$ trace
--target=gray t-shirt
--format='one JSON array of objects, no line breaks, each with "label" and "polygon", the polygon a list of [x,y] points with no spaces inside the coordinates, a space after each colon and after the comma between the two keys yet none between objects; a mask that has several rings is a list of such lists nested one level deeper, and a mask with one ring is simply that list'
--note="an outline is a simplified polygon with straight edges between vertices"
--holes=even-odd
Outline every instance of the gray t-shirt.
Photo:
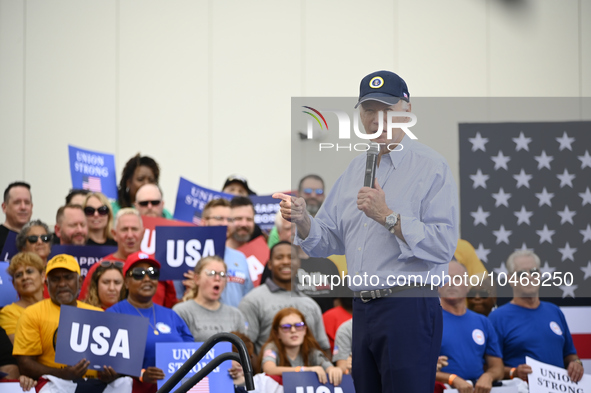
[{"label": "gray t-shirt", "polygon": [[333,362],[337,362],[339,360],[346,360],[352,352],[352,319],[351,319],[341,324],[341,325],[337,330],[334,346],[333,353]]},{"label": "gray t-shirt", "polygon": [[215,334],[222,332],[238,331],[242,333],[246,333],[246,324],[245,319],[241,312],[236,308],[220,303],[220,307],[214,311],[205,308],[198,304],[193,300],[189,300],[184,302],[176,304],[173,309],[185,322],[189,328],[196,342],[203,342]]},{"label": "gray t-shirt", "polygon": [[[322,352],[316,349],[312,349],[309,354],[308,359],[308,367],[318,366],[322,366],[325,371],[329,367],[333,365],[326,357]],[[279,366],[279,357],[277,348],[274,343],[271,342],[265,346],[261,362],[261,367],[265,362],[270,361],[274,363]],[[287,359],[292,367],[296,367],[305,366],[300,352],[298,356],[293,360],[287,357]]]},{"label": "gray t-shirt", "polygon": [[317,303],[311,298],[296,290],[288,291],[278,287],[272,280],[268,279],[265,283],[249,292],[242,300],[239,305],[239,309],[245,317],[248,323],[247,335],[253,342],[258,354],[263,345],[268,339],[273,319],[277,312],[284,308],[293,307],[301,311],[305,318],[307,326],[311,329],[315,339],[323,350],[330,350],[330,345],[324,327],[321,310]]}]

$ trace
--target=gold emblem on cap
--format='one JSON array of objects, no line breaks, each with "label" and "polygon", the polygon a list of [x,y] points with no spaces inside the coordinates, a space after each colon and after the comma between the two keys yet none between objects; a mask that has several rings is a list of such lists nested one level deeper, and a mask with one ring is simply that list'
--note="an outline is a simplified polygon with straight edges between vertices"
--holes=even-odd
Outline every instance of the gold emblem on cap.
[{"label": "gold emblem on cap", "polygon": [[376,89],[382,87],[384,83],[384,81],[381,77],[377,76],[370,80],[369,85],[372,88]]}]

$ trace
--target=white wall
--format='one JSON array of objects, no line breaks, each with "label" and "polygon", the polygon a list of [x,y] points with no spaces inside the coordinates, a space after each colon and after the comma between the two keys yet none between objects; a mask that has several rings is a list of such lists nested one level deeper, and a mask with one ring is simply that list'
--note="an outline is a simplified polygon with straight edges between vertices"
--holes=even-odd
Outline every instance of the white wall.
[{"label": "white wall", "polygon": [[[328,0],[315,1],[157,0],[0,0],[0,188],[17,179],[32,183],[34,199],[34,216],[53,224],[55,211],[71,186],[66,144],[115,154],[118,174],[127,160],[137,152],[154,157],[162,167],[161,182],[169,207],[173,207],[179,175],[214,189],[220,189],[226,176],[235,172],[245,175],[253,189],[262,194],[288,189],[299,180],[291,177],[291,150],[300,151],[290,133],[290,97],[307,96],[356,96],[361,76],[378,69],[390,69],[405,77],[413,97],[591,97],[591,0],[452,0],[376,1]],[[438,147],[458,177],[457,126],[424,142]],[[588,99],[573,114],[572,121],[587,117],[591,106]]]}]

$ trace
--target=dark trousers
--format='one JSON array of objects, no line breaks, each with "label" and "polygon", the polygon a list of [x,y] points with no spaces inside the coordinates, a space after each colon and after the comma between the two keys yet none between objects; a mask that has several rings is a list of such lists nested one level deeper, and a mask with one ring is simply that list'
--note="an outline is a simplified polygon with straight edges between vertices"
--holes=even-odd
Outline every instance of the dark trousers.
[{"label": "dark trousers", "polygon": [[376,392],[392,393],[396,392],[411,393],[432,393],[434,389],[437,359],[439,355],[442,336],[442,312],[437,292],[426,287],[409,289],[391,297],[372,300],[364,304],[358,297],[353,300],[353,317],[352,374],[356,392],[361,393]]}]

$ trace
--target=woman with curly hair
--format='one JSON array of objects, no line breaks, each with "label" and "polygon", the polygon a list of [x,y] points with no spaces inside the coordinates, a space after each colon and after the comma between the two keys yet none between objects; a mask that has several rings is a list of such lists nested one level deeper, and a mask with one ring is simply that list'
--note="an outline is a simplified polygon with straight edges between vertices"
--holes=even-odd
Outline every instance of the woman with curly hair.
[{"label": "woman with curly hair", "polygon": [[[127,162],[123,170],[118,188],[118,199],[112,203],[113,214],[116,215],[121,208],[128,207],[134,207],[135,198],[137,192],[142,185],[150,183],[158,185],[160,173],[160,167],[153,158],[146,156],[142,156],[138,153]],[[166,218],[172,218],[172,214],[165,209],[162,215]]]},{"label": "woman with curly hair", "polygon": [[261,349],[262,371],[269,375],[280,375],[284,372],[291,372],[308,371],[315,372],[318,376],[320,383],[326,383],[328,373],[328,379],[334,386],[339,385],[342,379],[342,370],[336,367],[326,358],[312,333],[307,327],[304,315],[296,308],[289,307],[281,310],[274,317],[269,338]]},{"label": "woman with curly hair", "polygon": [[17,249],[21,252],[31,252],[37,254],[42,260],[44,264],[46,264],[51,251],[52,241],[52,235],[47,225],[40,220],[33,220],[26,224],[25,225],[18,234],[16,238],[16,243]]},{"label": "woman with curly hair", "polygon": [[126,298],[126,292],[124,286],[124,279],[122,270],[125,263],[118,261],[102,260],[93,273],[90,282],[87,295],[85,299],[85,303],[105,309]]}]

